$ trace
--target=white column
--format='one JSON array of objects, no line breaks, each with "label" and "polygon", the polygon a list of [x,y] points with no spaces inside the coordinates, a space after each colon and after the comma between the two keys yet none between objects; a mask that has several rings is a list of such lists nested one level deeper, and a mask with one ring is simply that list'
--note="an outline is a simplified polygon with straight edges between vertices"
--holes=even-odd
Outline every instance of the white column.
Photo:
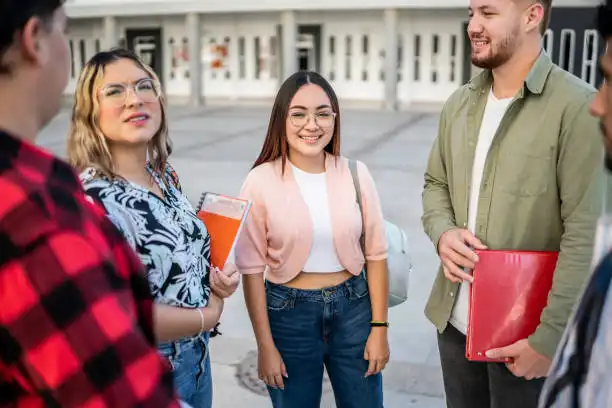
[{"label": "white column", "polygon": [[398,62],[398,13],[397,9],[384,9],[385,40],[385,57],[384,61],[385,83],[385,108],[389,110],[397,110],[397,92],[398,82],[397,78],[398,74],[397,70]]},{"label": "white column", "polygon": [[105,16],[103,20],[104,33],[103,48],[107,50],[111,48],[116,47],[118,44],[117,30],[116,17],[112,16]]},{"label": "white column", "polygon": [[288,76],[297,71],[297,51],[296,47],[297,39],[297,25],[294,11],[288,10],[290,11],[283,11],[281,15],[282,37],[282,76],[280,79],[282,83]]},{"label": "white column", "polygon": [[188,36],[189,52],[189,67],[190,89],[190,104],[193,106],[201,106],[203,101],[202,94],[202,71],[201,40],[201,22],[200,15],[196,13],[189,13],[186,17],[186,23]]}]

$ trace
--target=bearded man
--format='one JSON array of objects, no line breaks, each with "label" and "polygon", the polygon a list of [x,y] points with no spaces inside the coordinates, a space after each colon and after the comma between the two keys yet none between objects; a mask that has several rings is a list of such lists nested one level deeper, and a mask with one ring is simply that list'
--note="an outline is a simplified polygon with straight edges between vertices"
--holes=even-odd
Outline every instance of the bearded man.
[{"label": "bearded man", "polygon": [[[426,308],[426,314],[436,327],[448,408],[535,408],[548,370],[575,303],[589,274],[595,226],[600,211],[603,183],[601,140],[583,136],[598,133],[599,123],[588,111],[596,89],[554,64],[542,48],[542,39],[550,17],[552,0],[470,0],[468,32],[472,46],[471,60],[484,71],[454,93],[445,104],[440,117],[439,132],[432,148],[425,176],[422,225],[438,252],[441,262]],[[486,353],[490,358],[505,359],[507,363],[470,362],[465,357],[469,289],[472,271],[478,259],[473,249],[559,251],[552,287],[538,327],[530,336]]]}]

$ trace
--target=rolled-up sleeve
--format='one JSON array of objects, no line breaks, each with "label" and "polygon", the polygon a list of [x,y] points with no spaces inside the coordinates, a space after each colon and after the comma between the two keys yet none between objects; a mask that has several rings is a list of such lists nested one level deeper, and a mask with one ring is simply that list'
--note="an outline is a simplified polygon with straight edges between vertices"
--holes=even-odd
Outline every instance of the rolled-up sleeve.
[{"label": "rolled-up sleeve", "polygon": [[261,198],[257,174],[252,171],[247,177],[241,189],[240,196],[245,199],[251,200],[251,207],[241,234],[236,245],[235,254],[236,265],[239,271],[243,274],[249,274],[264,273],[266,266],[267,252],[268,248],[267,241],[267,222],[266,209],[265,204]]},{"label": "rolled-up sleeve", "polygon": [[361,162],[357,162],[357,171],[361,188],[362,199],[363,203],[363,211],[366,240],[365,245],[365,257],[367,261],[375,261],[387,259],[388,249],[388,245],[385,224],[380,201],[376,186],[372,177],[366,165]]}]

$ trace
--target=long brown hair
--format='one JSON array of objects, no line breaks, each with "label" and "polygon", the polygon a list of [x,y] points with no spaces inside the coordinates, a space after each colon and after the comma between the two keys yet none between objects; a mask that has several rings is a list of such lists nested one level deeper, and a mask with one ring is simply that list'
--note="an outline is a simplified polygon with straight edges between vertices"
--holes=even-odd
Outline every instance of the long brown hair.
[{"label": "long brown hair", "polygon": [[313,84],[321,87],[328,97],[330,101],[332,109],[336,114],[334,128],[331,140],[323,149],[334,156],[340,156],[340,113],[338,99],[333,89],[327,80],[317,73],[309,71],[300,71],[295,73],[286,79],[281,86],[276,96],[271,113],[269,124],[265,140],[258,158],[257,158],[252,167],[253,168],[265,163],[274,161],[280,157],[282,158],[282,167],[284,171],[287,159],[288,151],[288,144],[286,132],[286,123],[290,102],[301,87],[308,84]]},{"label": "long brown hair", "polygon": [[[119,178],[115,171],[114,165],[107,141],[98,124],[99,103],[97,94],[102,84],[105,66],[119,60],[127,59],[132,61],[147,74],[150,78],[159,83],[159,79],[153,70],[141,61],[137,55],[127,49],[115,48],[108,51],[103,51],[96,54],[89,60],[81,72],[76,87],[70,128],[68,136],[68,162],[80,172],[88,167],[92,167],[110,179]],[[150,141],[148,150],[150,164],[156,172],[162,172],[172,151],[168,135],[168,130],[165,98],[162,92],[159,100],[162,116],[159,130]]]}]

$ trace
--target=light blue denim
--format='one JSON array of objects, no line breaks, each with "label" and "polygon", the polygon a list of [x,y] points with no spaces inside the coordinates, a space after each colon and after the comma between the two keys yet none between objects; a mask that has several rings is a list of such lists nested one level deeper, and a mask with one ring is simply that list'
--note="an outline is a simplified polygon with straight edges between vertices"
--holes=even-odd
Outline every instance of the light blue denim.
[{"label": "light blue denim", "polygon": [[212,408],[212,401],[213,393],[211,371],[210,357],[208,351],[209,334],[205,332],[202,336],[184,339],[169,343],[165,343],[158,346],[159,353],[167,360],[173,372],[174,383],[180,399],[188,404],[193,408]]}]

